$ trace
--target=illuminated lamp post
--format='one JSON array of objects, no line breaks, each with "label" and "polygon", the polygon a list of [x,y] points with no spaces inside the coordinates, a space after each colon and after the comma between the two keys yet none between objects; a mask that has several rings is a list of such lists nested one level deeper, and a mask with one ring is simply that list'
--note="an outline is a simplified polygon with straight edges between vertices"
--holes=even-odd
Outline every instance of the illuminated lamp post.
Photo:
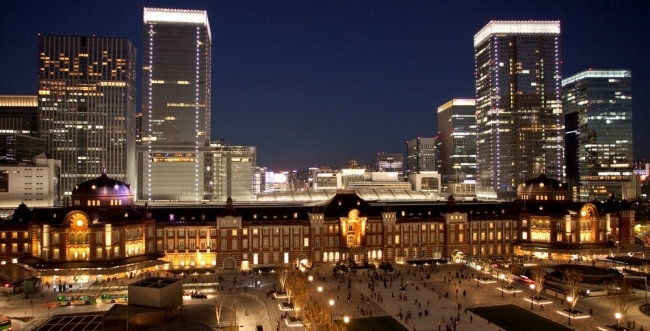
[{"label": "illuminated lamp post", "polygon": [[334,300],[332,299],[329,300],[330,310],[330,321],[332,324],[333,320],[332,309],[334,304]]},{"label": "illuminated lamp post", "polygon": [[321,301],[322,294],[323,288],[322,286],[318,286],[317,291],[318,289],[319,295],[319,301]]},{"label": "illuminated lamp post", "polygon": [[503,298],[504,296],[504,282],[505,276],[504,274],[500,274],[499,278],[501,279],[501,292]]},{"label": "illuminated lamp post", "polygon": [[531,310],[535,309],[534,308],[534,294],[535,284],[530,284],[531,294]]},{"label": "illuminated lamp post", "polygon": [[566,299],[569,304],[568,315],[568,325],[571,325],[571,313],[572,309],[571,307],[571,303],[573,300],[574,299],[570,296],[569,295]]},{"label": "illuminated lamp post", "polygon": [[622,316],[620,312],[616,312],[618,313],[615,313],[615,317],[617,321],[617,326],[616,330],[618,331],[619,330],[620,320],[621,316]]},{"label": "illuminated lamp post", "polygon": [[351,319],[347,316],[344,316],[344,319],[343,320],[345,324],[348,324],[350,320]]}]

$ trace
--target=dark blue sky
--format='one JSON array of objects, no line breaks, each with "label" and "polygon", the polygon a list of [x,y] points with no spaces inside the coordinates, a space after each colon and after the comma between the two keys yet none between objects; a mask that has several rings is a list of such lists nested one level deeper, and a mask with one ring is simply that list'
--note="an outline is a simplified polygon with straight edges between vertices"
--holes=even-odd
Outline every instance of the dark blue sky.
[{"label": "dark blue sky", "polygon": [[473,35],[491,20],[561,20],[563,76],[567,77],[588,68],[611,69],[631,69],[633,77],[634,144],[635,158],[650,158],[650,131],[644,127],[650,101],[650,1],[349,1],[145,1],[123,0],[99,1],[4,1],[0,13],[0,94],[37,94],[37,34],[95,35],[129,38],[142,53],[142,7],[208,9],[213,39],[212,138],[223,137],[228,143],[258,146],[258,164],[275,170],[302,169],[315,165],[341,167],[347,158],[356,158],[362,163],[373,163],[377,152],[405,152],[405,142],[416,137],[434,136],[437,132],[437,107],[453,98],[474,97],[473,65]]}]

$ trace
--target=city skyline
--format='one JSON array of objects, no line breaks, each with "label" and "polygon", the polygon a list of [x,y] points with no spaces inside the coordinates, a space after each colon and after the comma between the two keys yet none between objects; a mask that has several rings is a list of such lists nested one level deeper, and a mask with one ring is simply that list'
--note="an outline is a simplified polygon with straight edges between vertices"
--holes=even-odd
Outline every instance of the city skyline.
[{"label": "city skyline", "polygon": [[[372,2],[283,3],[223,2],[134,2],[118,1],[101,10],[87,10],[102,3],[92,1],[77,12],[64,3],[43,4],[36,7],[11,2],[2,14],[3,45],[18,45],[1,54],[0,94],[37,94],[38,34],[68,35],[128,38],[142,55],[142,12],[144,7],[158,7],[207,10],[213,35],[212,78],[212,138],[224,138],[229,144],[258,146],[258,165],[277,170],[300,169],[315,165],[341,167],[349,157],[363,164],[371,163],[378,152],[405,154],[405,140],[437,135],[437,107],[452,98],[475,98],[472,42],[475,33],[492,20],[557,20],[561,21],[562,77],[568,77],[589,68],[631,70],[633,79],[633,112],[638,120],[643,118],[643,106],[649,103],[650,70],[645,60],[650,57],[646,33],[649,23],[642,18],[649,5],[640,2],[620,3],[609,1],[582,3],[548,2],[544,6],[507,2],[492,4],[466,2],[456,5],[419,1],[406,4],[388,1]],[[634,158],[638,159],[650,156],[650,145],[641,143],[650,136],[640,120],[634,123]],[[142,109],[142,61],[138,58],[138,111]]]}]

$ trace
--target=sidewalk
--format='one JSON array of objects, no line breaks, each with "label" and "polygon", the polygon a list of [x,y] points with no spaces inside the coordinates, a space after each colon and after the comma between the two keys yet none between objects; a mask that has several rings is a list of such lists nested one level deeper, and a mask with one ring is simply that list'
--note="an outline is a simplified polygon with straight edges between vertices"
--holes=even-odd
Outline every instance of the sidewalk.
[{"label": "sidewalk", "polygon": [[[460,323],[457,324],[456,331],[478,331],[501,330],[498,326],[490,324],[484,319],[465,310],[466,307],[461,303],[461,309],[458,309],[458,302],[453,301],[443,297],[443,294],[435,293],[428,288],[424,288],[420,286],[418,291],[413,285],[406,285],[406,289],[405,293],[408,301],[399,301],[399,282],[393,282],[393,288],[384,288],[382,283],[376,283],[375,292],[381,295],[384,299],[379,305],[409,330],[425,331],[432,330],[445,330],[448,323],[452,327],[450,318],[460,318]],[[354,285],[365,295],[370,297],[371,293],[367,286]],[[398,315],[401,311],[404,314],[411,313],[411,317],[407,323],[404,318],[399,319]],[[428,310],[429,316],[425,316],[425,310]],[[376,302],[376,298],[371,300]]]}]

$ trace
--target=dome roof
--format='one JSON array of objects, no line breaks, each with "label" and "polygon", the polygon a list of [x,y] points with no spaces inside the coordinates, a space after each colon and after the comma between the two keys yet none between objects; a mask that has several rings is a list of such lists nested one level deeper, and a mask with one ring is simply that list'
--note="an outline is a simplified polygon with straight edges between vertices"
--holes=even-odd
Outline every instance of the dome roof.
[{"label": "dome roof", "polygon": [[517,194],[536,193],[552,193],[557,192],[568,193],[568,185],[552,178],[548,178],[545,174],[541,174],[540,176],[534,179],[531,179],[522,184],[520,184],[517,190]]},{"label": "dome roof", "polygon": [[100,177],[78,184],[73,188],[72,197],[87,197],[92,196],[115,197],[129,197],[133,195],[129,184],[110,178],[104,173]]}]

